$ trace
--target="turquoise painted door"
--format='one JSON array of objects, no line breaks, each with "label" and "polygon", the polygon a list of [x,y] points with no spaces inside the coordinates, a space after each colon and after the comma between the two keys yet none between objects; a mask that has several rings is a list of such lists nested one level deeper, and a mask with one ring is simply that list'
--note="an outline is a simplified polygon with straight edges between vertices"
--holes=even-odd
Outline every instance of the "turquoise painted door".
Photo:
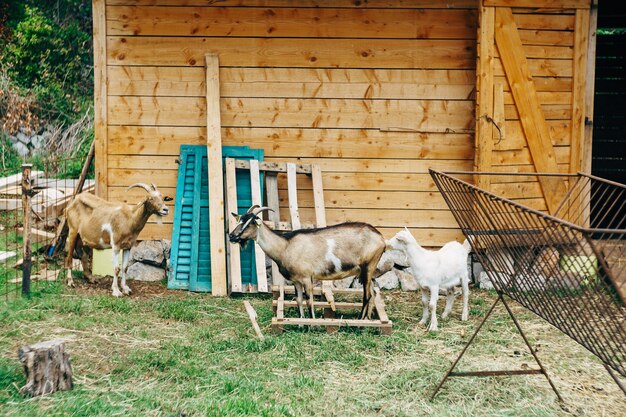
[{"label": "turquoise painted door", "polygon": [[[188,145],[181,145],[173,228],[170,268],[168,280],[168,288],[204,292],[211,292],[209,231],[207,150],[206,146]],[[250,183],[249,175],[243,170],[237,173],[237,187],[239,212],[245,212],[251,204]],[[242,284],[256,284],[256,277],[254,253],[252,244],[241,254]],[[241,159],[263,159],[263,150],[250,149],[246,147],[222,147],[223,156]]]}]

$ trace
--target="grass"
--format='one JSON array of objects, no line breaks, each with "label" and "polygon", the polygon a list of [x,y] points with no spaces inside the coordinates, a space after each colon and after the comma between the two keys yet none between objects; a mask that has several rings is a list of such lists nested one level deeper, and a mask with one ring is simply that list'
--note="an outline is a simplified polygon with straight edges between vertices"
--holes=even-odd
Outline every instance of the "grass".
[{"label": "grass", "polygon": [[[70,291],[57,284],[45,286],[29,300],[14,299],[0,305],[0,416],[299,416],[303,415],[326,416],[503,416],[626,415],[624,397],[595,357],[527,311],[517,308],[518,318],[564,397],[568,410],[561,408],[543,376],[491,378],[458,378],[449,380],[433,403],[428,397],[493,301],[491,294],[474,290],[469,322],[459,322],[460,306],[456,306],[451,319],[440,321],[440,333],[428,333],[417,323],[418,301],[415,293],[385,292],[387,310],[395,325],[392,336],[379,336],[374,330],[343,330],[331,336],[322,330],[293,328],[278,336],[270,335],[271,303],[267,297],[247,297],[256,309],[266,340],[256,340],[240,298],[213,298],[209,296],[151,288],[149,296],[140,294],[148,284],[130,283],[139,295],[115,300],[103,284],[87,292],[84,285]],[[75,389],[39,398],[25,398],[18,393],[25,379],[16,354],[18,346],[56,338],[66,338],[74,373]],[[517,368],[534,362],[504,311],[498,310],[459,366],[462,370]]]}]

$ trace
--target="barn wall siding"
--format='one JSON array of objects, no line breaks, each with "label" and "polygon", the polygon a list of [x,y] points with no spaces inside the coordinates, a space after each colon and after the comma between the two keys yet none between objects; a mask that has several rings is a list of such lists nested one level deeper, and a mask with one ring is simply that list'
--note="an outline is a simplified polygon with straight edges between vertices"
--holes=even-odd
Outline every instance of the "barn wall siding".
[{"label": "barn wall siding", "polygon": [[[425,245],[437,246],[462,235],[427,173],[429,168],[448,170],[470,170],[474,167],[478,2],[469,0],[438,2],[419,0],[371,0],[367,2],[310,0],[224,1],[215,6],[205,6],[206,0],[93,0],[105,12],[100,37],[105,46],[100,59],[107,82],[99,93],[106,98],[101,117],[105,122],[99,133],[98,192],[110,199],[133,202],[140,196],[135,189],[127,194],[124,189],[133,182],[151,180],[173,197],[175,191],[179,144],[206,144],[205,53],[219,53],[222,132],[223,144],[263,149],[267,161],[298,161],[322,165],[328,224],[349,220],[372,222],[388,236],[407,225]],[[573,74],[575,11],[571,8],[558,13],[538,13],[535,9],[517,8],[513,14],[552,139],[557,162],[567,170],[572,127]],[[495,83],[501,83],[505,139],[494,145],[493,170],[527,170],[533,167],[518,113],[496,50],[493,71]],[[315,222],[310,182],[301,181],[303,192],[299,194],[302,222]],[[171,221],[162,226],[149,223],[140,238],[164,238],[171,234]],[[531,194],[528,201],[540,207],[540,196]],[[286,180],[279,178],[283,201],[286,193]]]}]

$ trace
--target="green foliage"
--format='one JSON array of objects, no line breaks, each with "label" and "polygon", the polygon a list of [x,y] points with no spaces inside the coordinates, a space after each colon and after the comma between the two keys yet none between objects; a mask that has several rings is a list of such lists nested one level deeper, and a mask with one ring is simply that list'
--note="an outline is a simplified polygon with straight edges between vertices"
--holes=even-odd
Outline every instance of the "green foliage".
[{"label": "green foliage", "polygon": [[12,33],[10,42],[5,46],[2,61],[9,75],[20,87],[31,90],[37,98],[42,116],[58,119],[63,122],[73,122],[76,118],[76,114],[85,109],[89,102],[92,91],[92,78],[91,71],[92,63],[90,34],[85,32],[76,21],[69,21],[64,24],[57,23],[41,9],[25,5],[24,19],[17,23]]}]

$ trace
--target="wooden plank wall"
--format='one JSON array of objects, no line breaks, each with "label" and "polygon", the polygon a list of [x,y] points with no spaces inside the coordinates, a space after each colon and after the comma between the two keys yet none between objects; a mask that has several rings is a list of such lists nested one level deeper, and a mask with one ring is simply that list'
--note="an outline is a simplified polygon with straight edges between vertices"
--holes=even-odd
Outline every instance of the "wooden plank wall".
[{"label": "wooden plank wall", "polygon": [[[577,9],[571,8],[536,9],[526,8],[512,8],[513,17],[521,38],[528,65],[548,128],[559,172],[570,172],[570,158],[576,159],[571,153],[572,138],[583,139],[573,133],[580,124],[580,117],[577,118],[573,110],[575,103],[573,97],[575,63],[574,59],[576,38]],[[503,136],[500,141],[498,131],[493,132],[494,143],[491,159],[491,170],[498,172],[535,172],[535,167],[522,126],[497,48],[494,48],[494,92],[501,88],[503,92],[504,123]],[[547,208],[540,184],[532,177],[494,177],[490,187],[491,191],[543,211]],[[500,1],[490,2],[486,0],[485,4],[495,4],[499,6],[506,2]],[[581,1],[575,1],[572,6],[580,7]],[[576,102],[584,103],[584,96],[578,98]]]},{"label": "wooden plank wall", "polygon": [[[418,0],[353,2],[349,0],[327,1],[221,1],[218,7],[202,7],[207,1],[139,0],[106,0],[106,59],[108,83],[107,174],[105,188],[110,199],[134,202],[142,196],[135,189],[127,194],[124,188],[136,181],[153,181],[170,196],[174,196],[179,144],[206,144],[206,119],[204,54],[218,52],[220,61],[222,136],[224,145],[246,145],[265,149],[266,161],[298,161],[318,164],[322,167],[328,224],[349,220],[369,222],[380,228],[387,237],[407,225],[424,245],[435,246],[461,237],[454,219],[427,173],[429,167],[450,170],[472,170],[473,157],[474,99],[477,15],[475,0],[454,0],[443,3]],[[298,194],[302,223],[314,223],[315,207],[312,192]],[[163,238],[171,234],[171,222],[162,227],[149,223],[140,238]],[[281,178],[281,206],[287,208],[286,180]],[[529,30],[529,39],[539,36]],[[311,191],[311,183],[300,185]]]}]

